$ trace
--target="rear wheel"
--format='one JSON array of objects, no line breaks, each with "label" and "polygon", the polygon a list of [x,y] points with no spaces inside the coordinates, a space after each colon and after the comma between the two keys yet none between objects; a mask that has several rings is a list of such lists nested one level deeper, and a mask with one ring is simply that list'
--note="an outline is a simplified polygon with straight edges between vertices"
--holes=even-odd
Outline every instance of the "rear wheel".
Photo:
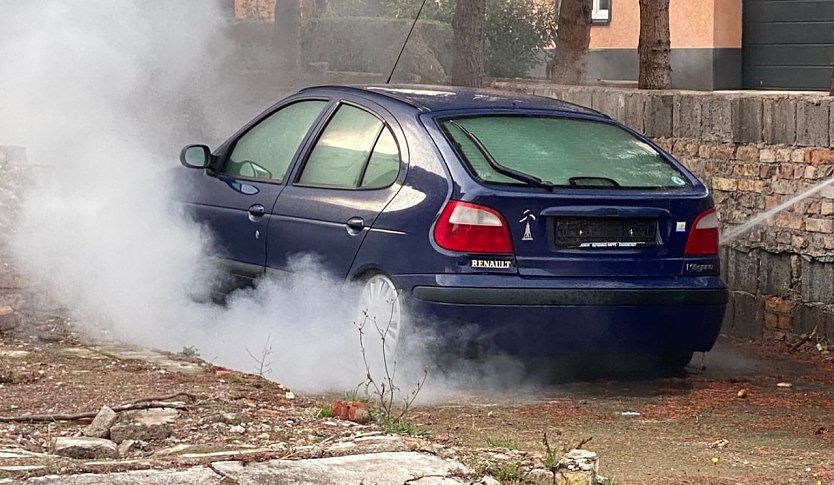
[{"label": "rear wheel", "polygon": [[682,368],[687,366],[693,358],[694,352],[690,351],[676,351],[672,352],[664,352],[658,356],[661,364],[669,368]]},{"label": "rear wheel", "polygon": [[362,339],[365,355],[369,363],[390,365],[395,362],[402,345],[402,339],[405,323],[401,293],[391,279],[386,275],[379,273],[367,277],[364,281],[359,300],[359,314],[357,322],[362,332]]}]

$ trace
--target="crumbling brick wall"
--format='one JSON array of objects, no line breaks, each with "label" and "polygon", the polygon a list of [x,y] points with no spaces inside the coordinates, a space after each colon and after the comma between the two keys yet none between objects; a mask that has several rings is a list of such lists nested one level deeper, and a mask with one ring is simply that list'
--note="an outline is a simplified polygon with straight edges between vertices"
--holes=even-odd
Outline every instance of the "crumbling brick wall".
[{"label": "crumbling brick wall", "polygon": [[[772,94],[757,92],[712,93],[673,91],[649,92],[607,87],[582,87],[556,86],[542,83],[498,82],[496,87],[553,97],[595,108],[652,137],[698,175],[711,189],[726,231],[834,176],[834,98],[819,94]],[[722,248],[724,278],[730,287],[732,296],[725,320],[724,331],[737,337],[756,338],[775,332],[809,333],[815,329],[819,335],[834,339],[834,189],[832,185],[786,210]]]}]

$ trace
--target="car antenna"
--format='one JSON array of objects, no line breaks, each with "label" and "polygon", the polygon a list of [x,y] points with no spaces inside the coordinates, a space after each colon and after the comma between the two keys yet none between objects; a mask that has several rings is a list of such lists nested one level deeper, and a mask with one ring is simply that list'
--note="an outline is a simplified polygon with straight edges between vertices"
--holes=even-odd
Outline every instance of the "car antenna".
[{"label": "car antenna", "polygon": [[415,17],[408,34],[406,37],[404,42],[394,64],[388,77],[385,84],[390,84],[396,69],[413,32],[424,8],[428,0],[423,0],[421,5]]}]

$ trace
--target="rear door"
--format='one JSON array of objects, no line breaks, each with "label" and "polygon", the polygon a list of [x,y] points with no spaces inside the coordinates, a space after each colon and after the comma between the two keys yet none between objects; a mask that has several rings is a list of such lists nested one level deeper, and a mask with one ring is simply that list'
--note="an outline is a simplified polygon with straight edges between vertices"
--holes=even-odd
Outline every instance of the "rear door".
[{"label": "rear door", "polygon": [[[503,214],[510,227],[518,271],[521,275],[572,277],[627,277],[678,276],[684,273],[684,256],[688,232],[698,215],[713,205],[706,190],[691,174],[678,167],[645,140],[605,120],[576,117],[560,117],[502,115],[461,118],[441,125],[469,172],[483,186],[468,194],[472,201],[495,209]],[[534,186],[494,170],[490,162],[535,176],[553,187]],[[494,160],[489,160],[469,135],[473,135]]]},{"label": "rear door", "polygon": [[401,154],[404,143],[400,129],[393,118],[380,107],[372,104],[342,101],[336,108],[313,142],[294,178],[295,182],[283,191],[273,210],[273,220],[269,227],[270,250],[268,256],[268,267],[280,270],[292,270],[293,257],[312,255],[336,277],[345,278],[363,240],[379,214],[399,190],[400,173],[405,169]]},{"label": "rear door", "polygon": [[327,100],[309,99],[295,101],[281,107],[252,126],[233,141],[216,173],[196,173],[198,189],[191,210],[197,220],[205,224],[211,229],[214,243],[220,254],[226,261],[233,273],[250,278],[262,273],[266,264],[267,236],[271,209],[284,187],[283,181],[304,140],[327,104]]}]

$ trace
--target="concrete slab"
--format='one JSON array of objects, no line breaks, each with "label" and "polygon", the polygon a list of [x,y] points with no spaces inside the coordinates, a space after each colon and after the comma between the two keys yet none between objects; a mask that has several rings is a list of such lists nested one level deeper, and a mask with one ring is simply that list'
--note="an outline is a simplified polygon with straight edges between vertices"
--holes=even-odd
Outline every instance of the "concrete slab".
[{"label": "concrete slab", "polygon": [[451,476],[456,470],[469,471],[463,464],[432,455],[413,452],[393,452],[297,461],[285,460],[274,460],[268,462],[244,465],[239,462],[218,462],[213,464],[214,470],[234,480],[240,485],[256,485],[270,483],[315,484],[326,485],[371,484],[399,484],[407,482],[424,485],[433,484],[459,484],[464,482]]},{"label": "concrete slab", "polygon": [[69,476],[49,476],[29,479],[22,483],[33,485],[217,485],[222,482],[222,477],[205,467],[197,467],[185,470],[170,470],[166,471],[148,470],[119,473],[100,474],[88,474]]}]

